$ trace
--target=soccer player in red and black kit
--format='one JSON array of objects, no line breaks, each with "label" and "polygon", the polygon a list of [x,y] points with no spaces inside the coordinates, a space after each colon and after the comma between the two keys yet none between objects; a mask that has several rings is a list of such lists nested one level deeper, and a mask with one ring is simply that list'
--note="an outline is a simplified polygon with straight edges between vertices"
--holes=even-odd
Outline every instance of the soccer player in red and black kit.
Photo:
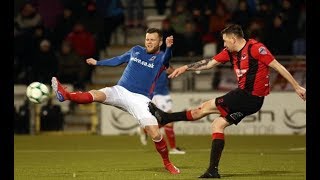
[{"label": "soccer player in red and black kit", "polygon": [[180,112],[170,113],[163,112],[153,104],[149,102],[149,108],[152,114],[154,114],[161,125],[177,121],[194,121],[213,113],[220,114],[220,117],[215,118],[212,123],[212,144],[209,167],[205,173],[198,178],[220,178],[218,171],[218,164],[225,144],[224,137],[224,129],[233,124],[237,125],[243,118],[260,110],[264,101],[264,97],[268,95],[270,91],[269,77],[269,67],[271,67],[283,76],[294,88],[299,97],[305,101],[306,99],[306,89],[300,86],[290,73],[280,64],[263,44],[253,39],[245,39],[241,26],[234,24],[225,28],[221,33],[224,43],[224,49],[212,58],[203,60],[177,68],[174,72],[169,75],[169,78],[174,78],[187,71],[193,71],[210,69],[218,65],[229,61],[232,65],[238,80],[238,88],[235,89],[222,96],[214,98],[203,103],[199,106],[190,110]]}]

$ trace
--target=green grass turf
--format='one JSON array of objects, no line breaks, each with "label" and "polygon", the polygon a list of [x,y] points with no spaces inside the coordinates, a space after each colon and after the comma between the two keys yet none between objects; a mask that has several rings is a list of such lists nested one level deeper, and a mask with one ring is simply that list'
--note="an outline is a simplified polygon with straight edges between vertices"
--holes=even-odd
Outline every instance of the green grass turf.
[{"label": "green grass turf", "polygon": [[[150,138],[147,146],[141,146],[138,136],[129,136],[125,135],[119,136],[77,135],[52,135],[20,136],[16,135],[14,138],[14,178],[17,180],[39,179],[43,180],[52,179],[71,179],[96,180],[109,179],[113,180],[120,179],[135,179],[140,180],[144,179],[148,180],[155,179],[195,179],[205,171],[209,162],[211,143],[211,136],[177,136],[177,144],[188,152],[184,155],[170,155],[172,162],[181,169],[181,174],[177,175],[171,175],[163,168],[160,156],[156,151]],[[236,136],[226,135],[226,144],[220,162],[219,168],[222,179],[243,180],[263,180],[261,179],[275,180],[279,179],[284,180],[306,179],[306,165],[305,136]]]}]

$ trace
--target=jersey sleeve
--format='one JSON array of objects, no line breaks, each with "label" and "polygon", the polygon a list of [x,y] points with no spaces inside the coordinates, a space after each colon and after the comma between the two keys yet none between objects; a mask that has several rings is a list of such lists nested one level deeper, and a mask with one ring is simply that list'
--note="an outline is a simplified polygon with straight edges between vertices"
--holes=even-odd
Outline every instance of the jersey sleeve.
[{"label": "jersey sleeve", "polygon": [[172,48],[171,47],[167,47],[163,55],[163,64],[167,69],[169,66],[169,62],[172,56]]},{"label": "jersey sleeve", "polygon": [[212,58],[221,63],[225,63],[231,60],[230,59],[230,58],[227,50],[226,48],[224,49],[219,53]]},{"label": "jersey sleeve", "polygon": [[114,57],[109,59],[105,59],[98,61],[97,62],[97,66],[117,66],[122,64],[125,63],[129,62],[130,56],[132,49],[130,49],[130,50],[123,54],[119,56]]},{"label": "jersey sleeve", "polygon": [[254,44],[251,48],[251,54],[253,58],[257,59],[257,60],[262,62],[267,65],[269,65],[274,58],[274,57],[271,53],[266,47],[266,46],[261,43],[256,43],[258,44]]}]

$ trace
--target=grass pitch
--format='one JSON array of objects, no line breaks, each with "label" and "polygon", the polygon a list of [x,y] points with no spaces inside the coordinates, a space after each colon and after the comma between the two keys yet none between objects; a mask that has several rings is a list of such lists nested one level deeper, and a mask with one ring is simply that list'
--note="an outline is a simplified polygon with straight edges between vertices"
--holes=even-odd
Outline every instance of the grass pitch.
[{"label": "grass pitch", "polygon": [[[177,144],[188,152],[184,155],[170,155],[171,161],[181,170],[181,174],[175,175],[171,175],[163,168],[160,156],[156,151],[150,138],[147,146],[141,146],[138,136],[131,136],[127,135],[117,136],[77,135],[51,135],[21,136],[16,135],[14,138],[14,179],[19,180],[39,180],[56,179],[63,180],[68,179],[97,180],[138,179],[136,180],[169,179],[171,180],[178,179],[188,180],[195,179],[205,171],[208,166],[210,154],[211,142],[211,136],[177,136]],[[222,179],[243,180],[298,180],[306,179],[306,163],[305,136],[238,136],[226,135],[226,144],[220,162],[219,171]]]}]

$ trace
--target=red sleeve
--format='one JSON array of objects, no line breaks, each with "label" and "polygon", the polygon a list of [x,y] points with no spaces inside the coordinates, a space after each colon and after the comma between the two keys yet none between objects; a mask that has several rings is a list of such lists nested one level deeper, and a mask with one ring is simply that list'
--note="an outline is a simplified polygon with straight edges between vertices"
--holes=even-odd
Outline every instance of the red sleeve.
[{"label": "red sleeve", "polygon": [[225,49],[227,48],[224,49],[219,53],[212,58],[219,62],[224,63],[228,62],[229,60],[230,62],[230,58],[227,50]]},{"label": "red sleeve", "polygon": [[268,49],[261,43],[256,43],[258,44],[254,44],[251,48],[251,53],[252,57],[263,63],[267,65],[269,65],[274,58],[274,57]]}]

